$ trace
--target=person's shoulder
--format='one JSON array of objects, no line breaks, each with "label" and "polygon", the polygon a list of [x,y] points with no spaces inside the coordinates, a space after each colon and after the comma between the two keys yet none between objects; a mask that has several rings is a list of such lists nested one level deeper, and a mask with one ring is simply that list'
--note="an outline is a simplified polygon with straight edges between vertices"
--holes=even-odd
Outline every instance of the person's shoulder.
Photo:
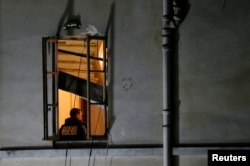
[{"label": "person's shoulder", "polygon": [[77,125],[81,123],[78,119],[74,118],[67,118],[65,121],[65,125]]}]

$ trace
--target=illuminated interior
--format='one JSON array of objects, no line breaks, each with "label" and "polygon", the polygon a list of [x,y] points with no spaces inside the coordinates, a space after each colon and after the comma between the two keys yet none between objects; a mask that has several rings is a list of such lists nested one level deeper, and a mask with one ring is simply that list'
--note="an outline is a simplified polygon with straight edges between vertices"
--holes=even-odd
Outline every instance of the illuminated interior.
[{"label": "illuminated interior", "polygon": [[[105,134],[105,110],[102,105],[90,105],[90,119],[87,123],[87,104],[86,99],[73,93],[67,92],[63,90],[58,90],[58,108],[59,112],[58,119],[59,117],[58,123],[59,127],[64,124],[65,119],[69,117],[69,111],[74,107],[78,108],[82,111],[83,115],[83,120],[86,124],[90,125],[90,129],[89,133],[93,136],[101,136]],[[68,74],[87,80],[88,79],[87,74],[87,58],[83,56],[79,56],[68,53],[71,52],[86,55],[87,51],[86,41],[82,40],[73,40],[63,39],[58,41],[58,50],[64,50],[64,52],[58,51],[57,56],[57,68],[58,72],[61,71]],[[93,57],[103,58],[104,55],[103,50],[104,45],[102,40],[91,40],[90,45],[90,56]],[[99,85],[103,85],[104,77],[103,72],[90,72],[90,80],[91,82]],[[103,70],[104,65],[102,60],[96,59],[90,59],[90,70],[94,71],[95,70]]]}]

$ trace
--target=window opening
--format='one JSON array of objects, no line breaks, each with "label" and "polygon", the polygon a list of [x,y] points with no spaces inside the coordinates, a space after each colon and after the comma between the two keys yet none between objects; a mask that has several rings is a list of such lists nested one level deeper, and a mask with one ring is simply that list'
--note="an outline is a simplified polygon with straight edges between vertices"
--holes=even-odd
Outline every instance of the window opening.
[{"label": "window opening", "polygon": [[107,130],[108,126],[107,119],[108,114],[107,113],[108,108],[107,101],[106,78],[108,74],[107,71],[107,57],[106,52],[107,40],[106,36],[88,36],[82,37],[55,38],[49,37],[43,38],[43,75],[44,99],[44,139],[56,141],[59,140],[59,129],[64,123],[65,119],[69,117],[69,113],[72,108],[77,108],[81,110],[83,120],[86,124],[87,128],[87,140],[98,139],[107,139]]}]

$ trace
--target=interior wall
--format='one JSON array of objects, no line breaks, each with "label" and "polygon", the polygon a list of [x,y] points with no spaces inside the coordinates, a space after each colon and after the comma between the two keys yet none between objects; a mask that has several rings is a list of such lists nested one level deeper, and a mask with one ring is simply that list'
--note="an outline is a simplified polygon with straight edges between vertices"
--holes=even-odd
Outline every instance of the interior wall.
[{"label": "interior wall", "polygon": [[72,95],[71,93],[61,90],[59,90],[58,92],[58,96],[59,112],[59,127],[65,123],[65,119],[70,117],[70,110],[73,108],[80,108],[80,97],[76,95]]}]

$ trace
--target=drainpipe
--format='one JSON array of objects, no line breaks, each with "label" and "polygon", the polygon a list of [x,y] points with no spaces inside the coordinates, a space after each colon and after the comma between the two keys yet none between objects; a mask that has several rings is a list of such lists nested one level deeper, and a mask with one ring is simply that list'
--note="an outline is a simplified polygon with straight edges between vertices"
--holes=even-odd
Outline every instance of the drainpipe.
[{"label": "drainpipe", "polygon": [[171,161],[171,154],[172,156],[171,149],[170,133],[171,135],[170,128],[170,113],[172,112],[170,109],[170,103],[171,105],[170,99],[171,95],[170,94],[170,82],[169,84],[170,76],[170,72],[171,72],[168,67],[169,67],[170,62],[169,62],[171,54],[171,46],[170,48],[171,42],[171,37],[170,37],[172,29],[170,25],[171,21],[171,9],[173,4],[173,0],[163,0],[163,24],[162,35],[162,39],[163,69],[163,112],[162,110],[163,116],[163,162],[163,166],[170,166],[172,162]]},{"label": "drainpipe", "polygon": [[172,150],[174,141],[173,138],[173,124],[172,122],[173,118],[172,116],[174,111],[176,111],[176,100],[175,96],[177,91],[173,88],[176,88],[175,83],[176,85],[176,68],[175,63],[176,58],[173,57],[177,55],[177,47],[178,43],[177,39],[178,33],[178,28],[180,24],[184,19],[187,14],[189,7],[188,0],[163,0],[163,20],[162,39],[162,43],[163,65],[163,112],[162,110],[163,116],[163,166],[171,166],[173,157]]}]

